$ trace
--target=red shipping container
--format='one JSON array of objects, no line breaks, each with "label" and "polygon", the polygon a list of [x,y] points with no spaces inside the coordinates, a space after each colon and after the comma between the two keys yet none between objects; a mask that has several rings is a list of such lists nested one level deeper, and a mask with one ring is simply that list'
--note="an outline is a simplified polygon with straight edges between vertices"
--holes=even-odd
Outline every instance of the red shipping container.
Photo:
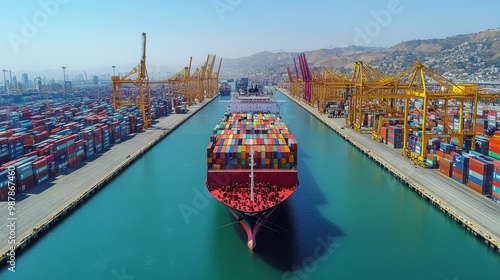
[{"label": "red shipping container", "polygon": [[47,156],[49,153],[49,149],[47,146],[46,148],[38,149],[37,148],[38,154],[36,155],[41,156]]},{"label": "red shipping container", "polygon": [[17,182],[17,188],[18,192],[26,191],[27,190],[34,186],[34,183],[33,176],[28,176],[30,177],[27,177],[23,180],[21,180]]},{"label": "red shipping container", "polygon": [[45,170],[42,172],[38,174],[34,174],[34,176],[33,174],[35,182],[39,179],[43,178],[44,176],[48,176],[49,172],[47,168],[46,170]]},{"label": "red shipping container", "polygon": [[463,171],[457,168],[453,168],[453,175],[457,177],[462,178],[463,176]]},{"label": "red shipping container", "polygon": [[43,158],[39,158],[35,161],[32,163],[33,169],[34,170],[38,169],[46,165],[47,165],[47,160],[44,156]]},{"label": "red shipping container", "polygon": [[47,159],[47,163],[54,162],[54,155],[49,155],[45,158]]},{"label": "red shipping container", "polygon": [[0,201],[7,201],[8,197],[8,186],[7,186],[0,188]]},{"label": "red shipping container", "polygon": [[71,144],[73,145],[68,145],[67,148],[67,152],[68,154],[72,154],[76,152],[76,148],[75,144]]},{"label": "red shipping container", "polygon": [[493,186],[497,186],[496,187],[500,188],[500,181],[494,180],[492,182]]},{"label": "red shipping container", "polygon": [[493,190],[492,195],[493,196],[496,198],[500,199],[500,193],[494,192]]},{"label": "red shipping container", "polygon": [[444,174],[448,177],[451,177],[452,173],[452,162],[447,160],[443,158],[439,163],[439,171]]},{"label": "red shipping container", "polygon": [[469,169],[474,171],[480,174],[484,174],[485,170],[486,170],[487,164],[486,164],[483,162],[473,158],[471,158],[469,162]]},{"label": "red shipping container", "polygon": [[81,154],[83,155],[78,155],[77,158],[77,163],[83,162],[85,159],[85,154]]},{"label": "red shipping container", "polygon": [[480,194],[482,194],[482,186],[479,185],[475,183],[470,180],[469,180],[467,184],[469,187]]}]

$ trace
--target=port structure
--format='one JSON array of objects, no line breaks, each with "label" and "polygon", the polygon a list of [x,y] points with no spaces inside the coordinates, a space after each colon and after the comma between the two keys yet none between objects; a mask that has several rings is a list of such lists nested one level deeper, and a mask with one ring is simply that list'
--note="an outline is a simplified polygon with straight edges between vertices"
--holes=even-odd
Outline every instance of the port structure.
[{"label": "port structure", "polygon": [[[352,82],[351,78],[346,75],[335,72],[328,68],[324,67],[322,72],[317,74],[313,75],[313,87],[318,88],[317,90],[313,90],[313,96],[313,100],[318,100],[318,111],[321,113],[328,113],[325,111],[327,108],[327,103],[331,104],[335,103],[340,104],[336,107],[340,109],[345,104],[347,95],[351,90],[352,86]],[[317,91],[317,98],[315,92]],[[316,86],[317,83],[320,86]]]},{"label": "port structure", "polygon": [[[453,137],[457,142],[459,147],[462,147],[465,138],[471,139],[472,148],[474,150],[476,131],[477,104],[481,101],[489,99],[496,99],[500,98],[500,94],[490,94],[484,91],[476,84],[471,83],[463,84],[458,84],[453,82],[419,62],[415,62],[413,66],[397,75],[397,80],[402,80],[408,83],[405,93],[404,100],[404,116],[406,117],[413,113],[422,117],[422,126],[415,128],[421,132],[422,143],[426,143],[431,138],[437,137],[448,143]],[[403,155],[410,158],[416,163],[425,167],[425,149],[421,149],[420,153],[411,152],[408,146],[408,136],[412,130],[416,130],[408,125],[403,125],[404,132]],[[429,130],[432,120],[427,117],[429,112],[433,112],[435,119],[443,121],[443,132]],[[451,108],[458,113],[458,126],[450,126],[448,120],[454,120],[454,116],[451,113]],[[468,119],[469,125],[465,125],[465,115],[469,113]]]},{"label": "port structure", "polygon": [[381,129],[384,119],[404,118],[404,111],[402,106],[398,106],[398,102],[404,97],[404,93],[405,83],[400,81],[395,77],[387,75],[360,61],[356,61],[354,68],[351,87],[348,96],[348,112],[346,124],[360,133],[364,133],[363,127],[365,116],[373,116],[373,127],[367,131],[372,134],[372,138],[379,141],[380,137]]},{"label": "port structure", "polygon": [[290,94],[298,100],[302,100],[313,107],[317,107],[320,113],[327,113],[327,104],[338,106],[337,109],[343,109],[344,104],[346,103],[347,95],[351,90],[352,86],[352,82],[351,77],[336,72],[325,67],[321,71],[315,68],[310,72],[308,63],[304,53],[299,56],[300,75],[297,66],[296,60],[294,57],[294,72],[291,71],[290,67],[287,67],[287,71],[290,84]]},{"label": "port structure", "polygon": [[[421,138],[421,143],[427,143],[430,138],[441,138],[443,142],[448,143],[453,139],[459,146],[463,145],[465,139],[470,139],[473,150],[476,136],[475,130],[477,106],[480,101],[500,99],[500,94],[487,93],[476,84],[472,83],[459,84],[453,82],[418,61],[407,69],[395,75],[387,75],[361,61],[355,62],[352,77],[337,73],[325,67],[321,73],[315,68],[310,75],[311,94],[306,98],[308,65],[304,55],[299,56],[302,76],[299,76],[294,58],[295,74],[287,67],[291,95],[297,99],[301,99],[312,107],[317,107],[320,113],[325,113],[327,103],[335,102],[347,105],[346,125],[360,133],[371,133],[373,139],[379,142],[382,140],[381,129],[389,123],[395,121],[402,124],[404,132],[402,155],[413,160],[418,165],[425,166],[426,149],[421,149],[419,153],[411,151],[408,145],[409,136],[417,131]],[[409,116],[417,116],[423,120],[415,126],[410,126]],[[458,115],[458,125],[449,125],[447,120],[454,120],[454,114]],[[434,128],[438,121],[443,124],[442,132]],[[366,125],[367,115],[371,117],[373,125]],[[430,112],[435,119],[428,118]]]},{"label": "port structure", "polygon": [[295,58],[294,59],[294,70],[295,74],[291,72],[290,68],[288,67],[287,66],[287,71],[290,83],[290,92],[293,98],[300,100],[301,97],[303,92],[302,89],[302,85],[303,81],[298,72],[297,65]]},{"label": "port structure", "polygon": [[220,70],[222,63],[222,58],[220,58],[217,72],[213,71],[216,59],[216,55],[212,55],[210,60],[210,55],[207,55],[207,58],[204,64],[199,68],[197,68],[191,75],[192,57],[190,57],[189,64],[180,71],[168,78],[167,84],[168,82],[169,93],[171,93],[174,98],[181,97],[185,97],[187,104],[192,105],[197,99],[199,103],[206,98],[210,98],[216,95],[218,91],[218,81]]},{"label": "port structure", "polygon": [[128,73],[121,77],[119,76],[111,76],[113,93],[113,104],[114,110],[127,106],[138,105],[142,113],[144,128],[150,127],[152,121],[150,100],[151,102],[150,91],[148,73],[146,67],[146,33],[142,33],[142,54],[140,63]]},{"label": "port structure", "polygon": [[[372,138],[381,142],[381,129],[388,121],[399,121],[403,128],[403,140],[402,155],[413,160],[417,164],[425,167],[426,148],[417,153],[412,151],[408,146],[409,135],[416,131],[420,131],[421,143],[427,143],[430,138],[441,138],[443,142],[449,143],[452,138],[461,146],[466,138],[471,139],[472,148],[474,148],[476,134],[475,129],[477,105],[480,100],[500,98],[499,95],[485,93],[481,91],[477,84],[456,84],[419,62],[415,62],[413,66],[402,72],[393,76],[386,75],[358,60],[355,64],[352,90],[348,97],[349,111],[347,125],[361,133],[365,132],[363,120],[367,115],[372,116],[373,122],[371,129]],[[423,121],[417,126],[410,126],[408,118],[413,115],[420,117]],[[450,126],[447,121],[455,119],[451,110],[458,113],[458,126]],[[443,132],[432,128],[437,126],[431,123],[441,121],[443,125]],[[467,119],[470,125],[464,126],[466,113],[469,112]],[[434,119],[428,117],[432,111]]]},{"label": "port structure", "polygon": [[306,58],[304,53],[301,53],[298,58],[302,77],[303,91],[303,93],[302,100],[306,103],[310,105],[314,105],[312,98],[312,82],[313,78]]},{"label": "port structure", "polygon": [[208,88],[208,92],[207,97],[210,98],[214,97],[218,92],[219,90],[219,77],[222,64],[222,58],[219,59],[219,62],[218,67],[216,72],[213,71],[215,66],[215,56],[214,54],[211,65],[209,63],[209,68],[207,74],[209,74],[208,78],[207,76],[207,80],[209,83]]}]

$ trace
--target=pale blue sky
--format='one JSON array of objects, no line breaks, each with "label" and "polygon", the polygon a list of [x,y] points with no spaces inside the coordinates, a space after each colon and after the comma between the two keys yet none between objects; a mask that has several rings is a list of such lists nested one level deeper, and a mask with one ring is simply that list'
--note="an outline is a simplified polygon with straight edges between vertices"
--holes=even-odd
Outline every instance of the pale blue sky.
[{"label": "pale blue sky", "polygon": [[215,54],[219,57],[232,58],[251,55],[264,50],[302,51],[347,45],[390,46],[399,42],[414,39],[440,38],[498,28],[500,24],[498,15],[500,6],[499,1],[372,0],[347,1],[293,0],[202,0],[198,1],[148,0],[123,1],[71,0],[0,0],[0,68],[10,68],[14,72],[29,70],[60,69],[63,64],[70,70],[79,71],[91,68],[140,63],[141,33],[147,32],[147,60],[149,65],[187,65],[190,55],[196,65],[203,62],[207,54]]}]

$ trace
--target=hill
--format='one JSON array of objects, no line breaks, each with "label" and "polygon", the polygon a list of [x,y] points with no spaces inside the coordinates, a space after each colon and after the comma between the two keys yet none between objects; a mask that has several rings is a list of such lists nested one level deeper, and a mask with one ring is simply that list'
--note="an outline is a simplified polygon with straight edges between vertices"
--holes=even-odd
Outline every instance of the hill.
[{"label": "hill", "polygon": [[[315,67],[319,69],[326,67],[342,73],[351,74],[355,61],[363,61],[373,67],[387,74],[395,74],[409,68],[415,61],[419,61],[451,79],[473,81],[498,81],[500,64],[500,30],[496,29],[470,34],[458,35],[442,39],[413,40],[400,43],[388,48],[373,48],[353,46],[342,48],[323,49],[304,52],[309,63],[311,69]],[[286,67],[293,69],[293,59],[298,57],[298,52],[262,52],[246,57],[235,59],[224,59],[221,71],[223,76],[239,76],[286,75]]]}]

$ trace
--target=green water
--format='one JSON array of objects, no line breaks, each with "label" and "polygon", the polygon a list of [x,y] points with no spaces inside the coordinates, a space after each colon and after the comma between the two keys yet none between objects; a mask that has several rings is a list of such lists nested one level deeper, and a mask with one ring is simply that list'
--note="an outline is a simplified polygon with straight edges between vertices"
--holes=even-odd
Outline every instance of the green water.
[{"label": "green water", "polygon": [[438,210],[415,194],[305,111],[290,101],[282,107],[282,115],[299,142],[299,188],[289,201],[276,210],[271,219],[270,229],[264,227],[258,236],[258,246],[253,253],[247,249],[244,232],[221,203],[209,198],[204,189],[206,148],[211,131],[226,109],[215,100],[176,130],[79,209],[18,258],[15,273],[2,269],[0,279],[250,279],[254,280],[281,279],[499,279],[500,257]]}]

